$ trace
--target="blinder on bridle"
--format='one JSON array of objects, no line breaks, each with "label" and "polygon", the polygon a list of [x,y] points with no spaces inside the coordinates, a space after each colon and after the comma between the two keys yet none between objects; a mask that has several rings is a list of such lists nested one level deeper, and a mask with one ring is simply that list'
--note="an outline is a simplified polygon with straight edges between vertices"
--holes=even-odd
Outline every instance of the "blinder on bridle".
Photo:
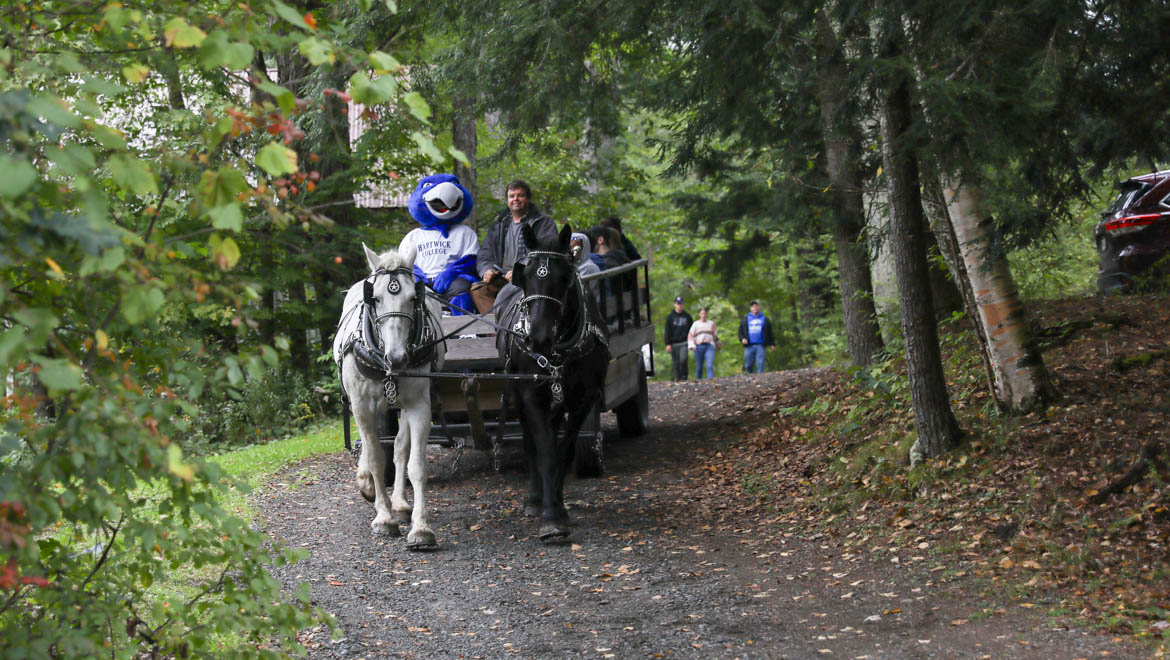
[{"label": "blinder on bridle", "polygon": [[364,304],[375,314],[371,321],[376,324],[387,318],[397,317],[406,319],[412,324],[408,350],[412,364],[418,359],[417,352],[420,356],[429,348],[433,348],[433,344],[427,344],[427,325],[423,320],[425,316],[425,283],[420,280],[414,282],[415,298],[410,312],[390,311],[378,313],[374,293],[374,281],[381,275],[389,275],[393,276],[386,286],[386,291],[390,294],[396,296],[402,293],[405,288],[398,276],[403,275],[413,278],[414,274],[412,269],[402,267],[393,269],[381,268],[373,272],[364,282],[363,291]]},{"label": "blinder on bridle", "polygon": [[[558,259],[564,261],[567,265],[571,265],[568,255],[560,252],[543,250],[528,251],[529,264],[525,266],[524,273],[527,278],[530,273],[540,280],[546,279],[551,273],[549,266],[549,259]],[[564,301],[558,298],[541,294],[527,294],[519,303],[526,309],[528,303],[534,300],[545,300],[553,302],[563,309]],[[530,268],[535,257],[537,267],[533,272]]]},{"label": "blinder on bridle", "polygon": [[[413,270],[406,268],[387,269],[381,268],[375,271],[365,280],[363,288],[363,302],[371,308],[376,308],[376,300],[374,296],[374,282],[379,275],[390,275],[394,276],[387,284],[386,289],[388,293],[395,296],[401,293],[404,287],[397,276],[402,275],[413,277]],[[376,315],[375,322],[388,317],[400,317],[407,318],[413,321],[416,315],[392,311]],[[415,281],[416,306],[425,294],[425,284],[421,281]]]}]

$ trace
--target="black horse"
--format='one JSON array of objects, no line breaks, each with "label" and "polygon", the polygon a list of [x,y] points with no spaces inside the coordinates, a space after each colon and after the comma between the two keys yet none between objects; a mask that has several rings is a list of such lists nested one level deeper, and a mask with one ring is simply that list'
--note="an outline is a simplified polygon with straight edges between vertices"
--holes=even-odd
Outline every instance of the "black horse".
[{"label": "black horse", "polygon": [[518,334],[508,333],[502,348],[509,372],[547,376],[540,380],[515,380],[510,394],[519,409],[531,485],[525,502],[525,514],[542,518],[538,536],[542,541],[569,535],[571,522],[563,501],[564,478],[573,461],[578,434],[587,417],[599,403],[609,361],[608,334],[592,296],[584,286],[570,257],[571,226],[566,224],[555,241],[541,243],[526,223],[521,230],[528,252],[527,263],[514,266],[512,283],[523,291],[523,299],[500,313],[502,325]]}]

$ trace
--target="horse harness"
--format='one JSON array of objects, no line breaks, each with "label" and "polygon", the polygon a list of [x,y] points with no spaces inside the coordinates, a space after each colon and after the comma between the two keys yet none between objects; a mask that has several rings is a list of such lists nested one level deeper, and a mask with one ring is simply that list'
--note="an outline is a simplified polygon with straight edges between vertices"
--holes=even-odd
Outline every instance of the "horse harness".
[{"label": "horse harness", "polygon": [[[437,345],[445,340],[441,333],[436,331],[438,324],[426,307],[425,282],[415,281],[415,295],[411,312],[389,311],[378,314],[374,288],[375,282],[380,275],[392,275],[386,290],[392,295],[402,294],[404,287],[397,276],[402,275],[413,277],[413,270],[406,268],[385,269],[379,267],[364,282],[362,303],[353,309],[361,315],[357,328],[339,353],[338,369],[341,364],[340,358],[352,350],[359,372],[368,378],[382,380],[386,398],[391,405],[397,403],[398,389],[395,373],[385,357],[385,348],[376,329],[377,325],[385,319],[395,317],[407,319],[412,326],[407,345],[407,368],[415,368],[430,362],[433,369]],[[339,322],[339,327],[345,324],[348,315]]]},{"label": "horse harness", "polygon": [[[527,294],[517,304],[518,314],[511,330],[511,347],[518,348],[525,353],[543,370],[551,377],[551,390],[554,403],[563,403],[564,394],[562,382],[562,370],[566,364],[589,352],[593,347],[593,342],[599,342],[604,346],[609,345],[603,330],[589,319],[584,286],[578,273],[573,269],[572,286],[576,289],[580,306],[578,315],[581,320],[572,338],[564,349],[559,350],[555,343],[551,357],[529,351],[518,338],[527,337],[531,327],[531,318],[528,304],[539,299],[554,303],[561,309],[563,318],[564,300],[541,294]],[[526,278],[530,271],[538,280],[550,276],[549,259],[565,260],[572,269],[568,254],[545,250],[528,251],[529,266],[525,269]],[[529,270],[535,259],[536,270]],[[554,338],[558,334],[554,325]]]}]

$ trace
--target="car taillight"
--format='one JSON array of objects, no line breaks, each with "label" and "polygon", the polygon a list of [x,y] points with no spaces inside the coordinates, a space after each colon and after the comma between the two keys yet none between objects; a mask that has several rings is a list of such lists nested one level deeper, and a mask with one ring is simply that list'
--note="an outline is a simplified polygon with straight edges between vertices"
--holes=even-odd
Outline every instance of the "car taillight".
[{"label": "car taillight", "polygon": [[1104,226],[1105,231],[1116,235],[1130,233],[1141,229],[1152,224],[1162,218],[1162,214],[1144,214],[1142,215],[1129,216],[1107,221]]}]

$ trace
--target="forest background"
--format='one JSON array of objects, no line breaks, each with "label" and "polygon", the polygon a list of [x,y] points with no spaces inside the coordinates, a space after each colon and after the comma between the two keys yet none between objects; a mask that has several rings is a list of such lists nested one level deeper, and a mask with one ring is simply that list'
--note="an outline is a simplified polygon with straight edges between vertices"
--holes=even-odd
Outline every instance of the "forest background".
[{"label": "forest background", "polygon": [[[240,487],[204,454],[277,438],[339,415],[340,398],[328,348],[344,289],[364,275],[359,244],[387,250],[414,224],[402,210],[358,207],[354,194],[392,182],[406,192],[422,174],[453,170],[477,195],[473,225],[485,232],[509,179],[525,178],[550,216],[581,229],[615,214],[652,265],[655,320],[661,323],[675,295],[710,309],[726,340],[716,372],[740,371],[734,331],[750,300],[760,300],[780,333],[768,367],[905,364],[919,435],[911,460],[940,456],[959,441],[939,365],[937,323],[966,315],[1002,414],[1041,408],[1054,398],[1026,332],[1029,300],[1091,293],[1095,263],[1091,229],[1116,180],[1165,162],[1170,126],[1161,107],[1170,61],[1158,38],[1170,22],[1168,3],[970,2],[960,10],[936,2],[730,3],[446,2],[28,2],[0,8],[0,232],[1,369],[7,374],[0,456],[0,616],[6,644],[31,656],[207,651],[235,635],[256,656],[296,648],[296,631],[317,620],[304,593],[282,596],[265,567],[297,556],[273,547],[218,503],[215,493]],[[1012,328],[1007,354],[986,330],[1001,320]],[[183,597],[159,595],[182,566]],[[892,270],[870,274],[870,262],[888,251]],[[366,131],[354,139],[350,113],[359,115]],[[670,361],[656,346],[660,379]]]}]

